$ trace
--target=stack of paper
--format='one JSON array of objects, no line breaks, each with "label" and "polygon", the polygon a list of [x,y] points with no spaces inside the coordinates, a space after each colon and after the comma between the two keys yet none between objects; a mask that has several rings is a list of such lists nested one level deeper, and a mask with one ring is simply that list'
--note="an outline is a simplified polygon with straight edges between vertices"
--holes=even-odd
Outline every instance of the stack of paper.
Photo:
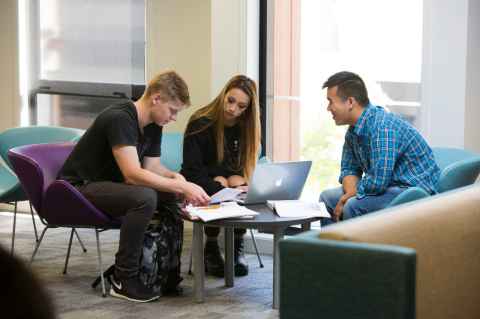
[{"label": "stack of paper", "polygon": [[252,218],[256,215],[258,215],[258,213],[243,206],[238,205],[236,202],[227,202],[216,205],[204,206],[200,207],[188,206],[185,208],[192,218],[196,217],[200,219],[205,222],[221,219],[230,218]]},{"label": "stack of paper", "polygon": [[309,202],[298,200],[273,200],[271,201],[267,201],[267,205],[274,210],[279,217],[325,217],[329,218],[330,216],[323,202]]}]

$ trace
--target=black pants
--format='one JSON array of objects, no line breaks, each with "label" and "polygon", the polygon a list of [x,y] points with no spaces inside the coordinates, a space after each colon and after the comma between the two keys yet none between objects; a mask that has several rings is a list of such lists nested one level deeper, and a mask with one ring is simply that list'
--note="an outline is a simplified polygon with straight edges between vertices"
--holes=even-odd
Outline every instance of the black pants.
[{"label": "black pants", "polygon": [[139,263],[144,236],[148,224],[157,208],[162,215],[161,205],[166,202],[175,200],[175,194],[159,192],[153,189],[141,186],[129,185],[124,183],[104,182],[93,182],[77,187],[79,191],[96,207],[105,213],[113,217],[123,217],[120,234],[119,248],[115,258],[115,266],[116,274],[125,277],[137,276],[139,269]]}]

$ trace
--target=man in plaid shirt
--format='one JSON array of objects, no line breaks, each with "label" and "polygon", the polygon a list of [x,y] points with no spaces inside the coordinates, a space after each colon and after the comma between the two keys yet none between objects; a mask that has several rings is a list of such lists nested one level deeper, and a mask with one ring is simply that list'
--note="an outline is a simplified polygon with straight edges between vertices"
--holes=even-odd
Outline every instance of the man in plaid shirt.
[{"label": "man in plaid shirt", "polygon": [[399,194],[409,187],[417,186],[432,194],[436,193],[436,186],[440,173],[431,149],[423,138],[415,128],[394,114],[387,112],[383,108],[370,104],[366,87],[362,79],[356,74],[349,72],[340,72],[333,75],[324,83],[323,88],[327,88],[328,110],[332,115],[336,125],[349,125],[345,138],[343,149],[339,181],[343,186],[321,192],[320,201],[324,202],[334,221],[355,217],[385,208]]}]

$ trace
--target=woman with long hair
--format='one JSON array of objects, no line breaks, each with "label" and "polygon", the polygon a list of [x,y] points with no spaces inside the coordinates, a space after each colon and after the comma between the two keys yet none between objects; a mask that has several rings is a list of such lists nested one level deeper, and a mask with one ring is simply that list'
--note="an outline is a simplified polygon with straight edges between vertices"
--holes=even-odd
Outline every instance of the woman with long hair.
[{"label": "woman with long hair", "polygon": [[[237,75],[230,79],[220,93],[212,102],[196,111],[189,120],[184,137],[182,174],[187,180],[201,186],[209,196],[226,187],[247,189],[249,180],[255,168],[260,147],[260,117],[256,83],[245,75]],[[220,277],[224,277],[224,261],[219,249],[217,239],[219,232],[219,227],[204,227],[207,238],[205,249],[205,268],[207,273]],[[244,276],[248,274],[248,267],[243,256],[243,236],[246,229],[235,229],[234,252],[235,276]]]}]

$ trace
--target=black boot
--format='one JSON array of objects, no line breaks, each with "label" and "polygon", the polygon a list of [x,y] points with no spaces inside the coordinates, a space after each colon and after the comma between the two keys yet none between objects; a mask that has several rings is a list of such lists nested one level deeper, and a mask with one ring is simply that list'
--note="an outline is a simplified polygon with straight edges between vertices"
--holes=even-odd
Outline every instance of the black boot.
[{"label": "black boot", "polygon": [[243,237],[239,237],[241,238],[235,238],[234,241],[234,268],[235,276],[244,276],[248,275],[248,265],[245,259],[244,252],[244,244]]},{"label": "black boot", "polygon": [[220,252],[217,240],[211,241],[207,240],[205,247],[205,269],[206,273],[212,275],[216,277],[224,277],[224,260]]}]

